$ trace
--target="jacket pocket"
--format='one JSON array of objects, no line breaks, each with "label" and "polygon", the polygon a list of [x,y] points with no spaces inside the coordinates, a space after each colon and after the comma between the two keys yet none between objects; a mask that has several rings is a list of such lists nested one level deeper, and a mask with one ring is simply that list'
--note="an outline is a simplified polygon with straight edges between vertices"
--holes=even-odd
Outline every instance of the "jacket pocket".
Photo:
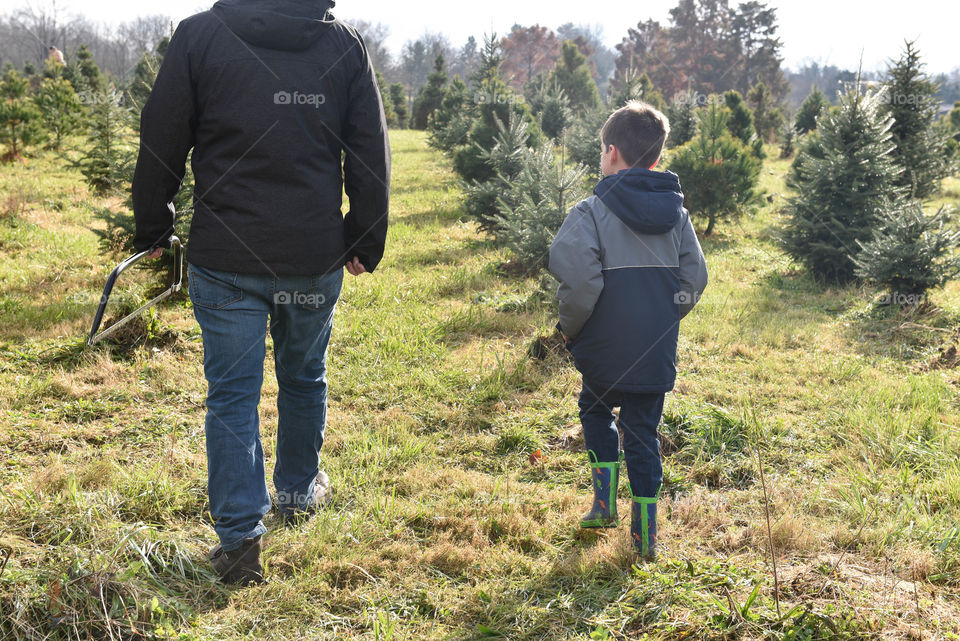
[{"label": "jacket pocket", "polygon": [[188,269],[190,295],[193,305],[213,309],[220,309],[243,299],[243,290],[235,284],[239,274],[209,270],[190,265]]}]

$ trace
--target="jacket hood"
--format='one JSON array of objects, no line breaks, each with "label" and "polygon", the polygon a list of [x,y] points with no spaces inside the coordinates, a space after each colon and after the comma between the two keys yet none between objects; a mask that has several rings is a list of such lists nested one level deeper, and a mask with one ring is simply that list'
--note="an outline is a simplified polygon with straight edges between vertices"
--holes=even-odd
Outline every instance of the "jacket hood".
[{"label": "jacket hood", "polygon": [[645,234],[663,234],[673,229],[680,220],[683,212],[683,196],[677,174],[667,171],[661,172],[638,168],[629,168],[604,178],[595,187],[594,194],[623,222],[637,232]]},{"label": "jacket hood", "polygon": [[212,10],[233,33],[252,45],[278,50],[299,51],[307,48],[330,28],[330,18],[328,12],[334,5],[334,0],[220,0],[213,5]]}]

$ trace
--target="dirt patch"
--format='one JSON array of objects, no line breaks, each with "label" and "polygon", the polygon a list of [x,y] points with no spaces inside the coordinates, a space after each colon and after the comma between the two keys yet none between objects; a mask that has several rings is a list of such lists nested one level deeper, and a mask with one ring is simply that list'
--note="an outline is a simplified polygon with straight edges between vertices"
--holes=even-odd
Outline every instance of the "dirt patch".
[{"label": "dirt patch", "polygon": [[[927,638],[931,631],[937,630],[940,634],[960,632],[960,617],[955,593],[921,581],[915,581],[910,575],[916,571],[913,563],[895,564],[888,562],[879,565],[851,555],[825,554],[816,556],[795,564],[784,563],[780,567],[780,585],[787,599],[799,598],[805,601],[857,601],[857,609],[874,611],[878,620],[884,621],[884,630],[880,638],[918,638],[921,630],[925,632],[922,638]],[[934,634],[931,638],[944,638]]]},{"label": "dirt patch", "polygon": [[575,422],[564,426],[560,434],[550,439],[547,445],[548,449],[557,450],[564,450],[574,452],[583,452],[585,448],[581,423]]},{"label": "dirt patch", "polygon": [[952,344],[946,344],[940,347],[938,351],[938,355],[929,361],[925,369],[929,371],[937,370],[954,369],[960,366],[960,353],[958,353],[957,337],[955,336]]},{"label": "dirt patch", "polygon": [[529,355],[538,360],[545,360],[552,355],[564,360],[572,360],[570,353],[566,348],[565,341],[561,334],[555,330],[552,334],[545,336],[537,336],[531,343],[529,349]]}]

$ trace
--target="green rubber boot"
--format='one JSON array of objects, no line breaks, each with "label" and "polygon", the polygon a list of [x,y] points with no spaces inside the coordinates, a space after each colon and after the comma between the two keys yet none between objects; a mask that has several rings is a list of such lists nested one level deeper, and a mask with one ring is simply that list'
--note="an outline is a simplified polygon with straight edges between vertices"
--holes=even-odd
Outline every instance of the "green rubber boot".
[{"label": "green rubber boot", "polygon": [[592,509],[580,520],[580,528],[602,528],[617,527],[618,521],[616,500],[619,474],[619,462],[597,462],[595,453],[590,449],[587,456],[590,460],[592,481],[594,492],[594,499]]},{"label": "green rubber boot", "polygon": [[654,497],[637,497],[632,495],[631,536],[635,549],[641,561],[655,561],[657,556],[657,525],[656,521],[657,509],[657,502],[662,488],[662,484]]}]

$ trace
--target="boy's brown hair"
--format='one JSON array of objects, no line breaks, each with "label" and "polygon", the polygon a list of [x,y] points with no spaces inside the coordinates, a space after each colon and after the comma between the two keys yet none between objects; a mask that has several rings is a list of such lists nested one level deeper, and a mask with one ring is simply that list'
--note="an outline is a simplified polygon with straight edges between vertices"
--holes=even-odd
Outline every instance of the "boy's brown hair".
[{"label": "boy's brown hair", "polygon": [[651,168],[658,161],[670,130],[669,121],[664,114],[650,105],[639,101],[630,101],[623,107],[613,112],[602,127],[601,134],[601,142],[605,149],[612,144],[618,149],[623,160],[632,167]]}]

